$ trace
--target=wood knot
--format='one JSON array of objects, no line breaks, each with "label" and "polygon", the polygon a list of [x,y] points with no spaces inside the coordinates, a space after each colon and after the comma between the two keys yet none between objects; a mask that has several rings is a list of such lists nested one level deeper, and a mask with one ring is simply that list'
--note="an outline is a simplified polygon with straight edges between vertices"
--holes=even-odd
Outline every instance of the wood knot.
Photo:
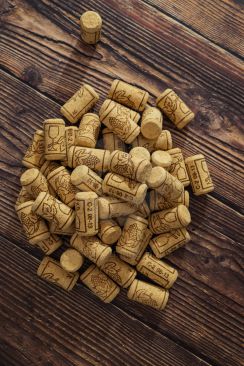
[{"label": "wood knot", "polygon": [[23,72],[22,73],[22,79],[32,86],[37,87],[42,81],[41,73],[39,71],[35,66],[30,66],[26,68],[25,68]]}]

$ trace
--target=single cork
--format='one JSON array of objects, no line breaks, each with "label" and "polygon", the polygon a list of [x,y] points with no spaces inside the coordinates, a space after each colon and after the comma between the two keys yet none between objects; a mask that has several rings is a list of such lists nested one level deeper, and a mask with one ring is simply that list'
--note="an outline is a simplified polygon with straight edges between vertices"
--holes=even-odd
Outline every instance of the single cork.
[{"label": "single cork", "polygon": [[109,166],[109,170],[120,175],[139,182],[144,184],[149,177],[152,169],[151,163],[146,159],[142,160],[137,158],[133,158],[130,154],[116,150],[112,153],[111,153]]},{"label": "single cork", "polygon": [[46,160],[64,160],[66,157],[66,150],[65,127],[65,122],[61,119],[49,119],[44,121],[44,133],[45,151],[45,155],[44,155]]},{"label": "single cork", "polygon": [[143,147],[147,149],[150,153],[157,150],[168,150],[172,148],[172,137],[170,131],[164,129],[156,140],[151,140],[146,138],[141,134],[140,133],[132,143],[133,148],[134,147]]},{"label": "single cork", "polygon": [[41,173],[47,178],[47,177],[51,172],[61,166],[57,163],[58,162],[46,160],[40,168]]},{"label": "single cork", "polygon": [[95,236],[91,237],[83,237],[75,233],[71,238],[70,242],[70,246],[74,248],[87,258],[94,263],[99,267],[103,264],[108,257],[112,254],[112,248],[107,245],[102,243],[100,239]]},{"label": "single cork", "polygon": [[178,275],[178,271],[166,263],[156,258],[155,256],[148,252],[146,252],[141,259],[137,266],[137,270],[144,275],[153,281],[166,289],[167,289],[171,288],[177,279]]},{"label": "single cork", "polygon": [[108,166],[110,159],[110,153],[108,150],[88,148],[85,147],[85,148],[77,146],[73,146],[69,149],[68,154],[68,165],[70,168],[74,168],[80,165],[85,165],[91,169],[100,172],[105,172],[108,170]]},{"label": "single cork", "polygon": [[144,137],[150,140],[154,140],[158,138],[160,135],[162,131],[163,123],[163,117],[161,112],[158,108],[152,107],[147,107],[144,111],[142,115],[141,126],[141,132]]},{"label": "single cork", "polygon": [[146,200],[144,200],[142,204],[138,206],[138,210],[136,211],[136,215],[137,215],[141,216],[145,218],[149,216],[150,214],[150,209],[148,205]]},{"label": "single cork", "polygon": [[61,238],[58,236],[54,234],[50,234],[50,236],[46,239],[42,241],[37,243],[36,246],[38,246],[46,255],[50,255],[51,254],[55,251],[62,246],[63,243]]},{"label": "single cork", "polygon": [[128,288],[135,278],[137,273],[136,270],[123,261],[117,256],[113,254],[104,262],[101,268],[101,270],[107,274],[110,278],[120,286],[124,288]]},{"label": "single cork", "polygon": [[72,208],[75,204],[75,198],[76,190],[75,186],[71,183],[71,177],[68,171],[65,167],[62,166],[50,172],[47,178],[48,182],[50,185],[60,198],[63,203]]},{"label": "single cork", "polygon": [[59,228],[55,222],[49,222],[49,229],[52,234],[55,234],[65,236],[72,236],[76,231],[75,224],[74,220],[70,225],[69,227],[65,227],[65,231],[62,227],[62,229]]},{"label": "single cork", "polygon": [[99,225],[99,229],[98,236],[102,241],[104,243],[108,245],[111,245],[115,243],[119,240],[120,237],[122,232],[120,227],[115,221],[111,219],[106,219],[108,220],[100,220]]},{"label": "single cork", "polygon": [[75,168],[71,174],[71,180],[72,184],[78,188],[79,190],[87,192],[93,191],[94,192],[99,196],[103,195],[102,186],[103,179],[85,165],[80,165]]},{"label": "single cork", "polygon": [[60,264],[61,266],[65,271],[73,273],[79,270],[82,266],[84,262],[84,258],[80,253],[80,252],[75,249],[71,248],[70,248],[66,250],[65,250],[60,257]]},{"label": "single cork", "polygon": [[70,123],[75,123],[86,113],[93,107],[99,98],[99,96],[95,90],[89,85],[88,84],[84,84],[65,104],[61,107],[60,111],[63,116],[67,118]]},{"label": "single cork", "polygon": [[[135,122],[137,125],[141,117],[140,113],[137,112],[132,109],[131,109],[127,107],[123,106],[123,110],[125,114],[127,114],[129,118]],[[111,106],[121,106],[122,103],[118,103],[110,99],[106,99],[104,102],[104,106],[105,104],[106,108],[109,108]]]},{"label": "single cork", "polygon": [[166,306],[169,296],[169,292],[157,286],[150,284],[146,282],[135,279],[132,283],[127,293],[127,297],[131,300],[138,302],[142,304],[147,305],[158,310],[163,310]]},{"label": "single cork", "polygon": [[50,193],[41,192],[36,199],[33,204],[32,209],[33,212],[47,220],[47,221],[52,222],[60,229],[64,230],[64,231],[70,227],[75,218],[75,214],[73,210],[68,206],[54,197],[49,194]]},{"label": "single cork", "polygon": [[48,184],[46,179],[42,173],[36,168],[32,168],[27,170],[21,175],[20,180],[22,187],[24,187],[31,197],[35,199],[41,191],[42,192],[49,192]]},{"label": "single cork", "polygon": [[98,197],[99,212],[99,218],[100,220],[105,219],[116,218],[122,216],[126,216],[130,214],[135,212],[138,208],[131,204],[130,204],[122,199],[106,196],[102,197]]},{"label": "single cork", "polygon": [[23,229],[30,244],[34,245],[40,242],[49,238],[50,234],[47,226],[45,222],[41,217],[36,214],[32,212],[32,207],[34,203],[34,201],[27,201],[27,202],[20,204],[16,209],[17,214],[20,221],[23,227]]},{"label": "single cork", "polygon": [[75,195],[75,201],[76,221],[75,219],[76,230],[80,236],[93,236],[97,234],[99,229],[98,222],[98,195],[94,192],[80,192]]},{"label": "single cork", "polygon": [[171,121],[175,124],[178,129],[181,129],[187,125],[195,116],[194,114],[188,107],[172,89],[167,89],[161,94],[160,94],[156,101],[157,105],[157,107],[161,109]]},{"label": "single cork", "polygon": [[128,144],[129,144],[139,135],[140,131],[140,127],[130,118],[130,114],[124,106],[117,103],[112,103],[107,100],[105,100],[100,109],[99,114],[101,122],[114,133],[123,141]]},{"label": "single cork", "polygon": [[79,273],[71,273],[66,271],[61,267],[60,263],[48,256],[46,256],[41,262],[39,266],[37,271],[37,275],[43,279],[60,287],[67,291],[68,291],[72,290],[76,283],[79,277]]},{"label": "single cork", "polygon": [[78,130],[78,127],[74,126],[67,126],[69,127],[65,127],[65,132],[66,150],[66,158],[60,163],[64,166],[67,166],[68,164],[68,160],[67,155],[70,147],[76,145],[76,138]]},{"label": "single cork", "polygon": [[25,167],[30,168],[40,168],[40,167],[43,163],[45,159],[44,156],[44,132],[41,130],[37,130],[34,134],[33,139],[24,156],[22,163]]},{"label": "single cork", "polygon": [[189,186],[190,182],[186,167],[184,160],[183,153],[182,155],[181,149],[177,148],[176,148],[168,151],[172,158],[172,163],[168,171],[180,181],[181,181],[184,186],[185,187]]},{"label": "single cork", "polygon": [[202,154],[198,154],[187,158],[185,161],[186,166],[189,176],[193,192],[196,196],[197,196],[211,192],[214,190],[214,186],[211,178],[205,158]]},{"label": "single cork", "polygon": [[88,44],[95,44],[99,41],[101,36],[102,20],[101,16],[96,12],[92,11],[87,11],[81,15],[80,20],[81,33],[81,37],[84,42]]},{"label": "single cork", "polygon": [[[172,163],[172,157],[168,152],[160,150],[156,150],[158,151],[153,152],[151,158],[151,159],[153,166],[158,166],[163,168],[169,171],[170,167]],[[173,175],[172,172],[171,174]]]},{"label": "single cork", "polygon": [[104,149],[105,149],[111,152],[116,151],[114,150],[126,151],[126,146],[124,142],[115,134],[108,128],[104,128],[102,131],[103,139],[103,143]]},{"label": "single cork", "polygon": [[147,190],[147,185],[143,183],[143,184],[137,182],[129,179],[120,175],[113,173],[107,173],[104,179],[102,187],[103,187],[103,192],[113,197],[115,197],[131,203],[131,204],[139,206],[144,200],[146,196]]},{"label": "single cork", "polygon": [[80,279],[94,294],[100,298],[103,302],[108,303],[115,299],[115,297],[119,294],[120,290],[119,286],[118,286],[104,273],[97,267],[95,265],[91,265],[80,277]]},{"label": "single cork", "polygon": [[17,207],[21,204],[32,200],[32,196],[28,193],[25,187],[22,187],[17,198],[15,205],[15,209],[17,209]]},{"label": "single cork", "polygon": [[148,220],[136,215],[132,214],[133,215],[129,215],[126,221],[120,238],[116,246],[116,252],[119,254],[129,258],[135,259],[140,251],[143,244],[143,241],[148,224]]},{"label": "single cork", "polygon": [[114,80],[112,83],[108,96],[111,99],[130,108],[139,112],[144,110],[147,103],[149,97],[149,93],[145,91],[127,83],[120,80]]},{"label": "single cork", "polygon": [[152,214],[149,218],[149,227],[151,231],[155,234],[159,234],[167,232],[176,229],[188,226],[189,225],[191,221],[191,217],[189,211],[186,206],[182,205],[177,206],[177,207],[165,210],[160,211]]},{"label": "single cork", "polygon": [[170,200],[166,197],[161,195],[156,191],[152,190],[149,195],[150,209],[151,212],[163,210],[175,207],[181,204],[187,206],[185,207],[189,208],[189,192],[187,191],[183,191],[181,195],[178,198],[174,200]]},{"label": "single cork", "polygon": [[139,262],[147,247],[153,235],[151,231],[147,228],[145,232],[144,237],[141,244],[140,250],[135,258],[130,258],[123,255],[120,255],[120,258],[124,261],[130,264],[131,265],[136,266]]},{"label": "single cork", "polygon": [[85,147],[95,148],[97,141],[100,129],[101,124],[98,115],[97,115],[93,113],[87,113],[82,117],[77,134],[76,141],[76,145],[80,146]]},{"label": "single cork", "polygon": [[164,168],[160,167],[155,167],[153,168],[152,169],[151,174],[147,181],[148,186],[152,189],[154,189],[159,193],[164,196],[167,197],[167,200],[174,200],[181,196],[184,191],[184,187],[183,184],[165,170]]},{"label": "single cork", "polygon": [[170,254],[187,243],[191,239],[189,234],[185,228],[179,228],[166,233],[161,234],[157,236],[152,239],[151,240],[149,244],[154,254],[157,258],[162,258]]},{"label": "single cork", "polygon": [[150,153],[146,148],[138,146],[139,147],[135,147],[131,149],[129,153],[132,157],[140,159],[145,159],[149,161],[150,161]]}]

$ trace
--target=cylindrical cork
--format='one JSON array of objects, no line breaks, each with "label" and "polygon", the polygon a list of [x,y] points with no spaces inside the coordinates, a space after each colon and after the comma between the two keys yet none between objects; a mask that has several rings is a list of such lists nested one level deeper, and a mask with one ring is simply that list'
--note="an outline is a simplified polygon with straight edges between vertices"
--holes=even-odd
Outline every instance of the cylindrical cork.
[{"label": "cylindrical cork", "polygon": [[160,194],[156,191],[152,190],[149,195],[150,199],[149,198],[150,204],[150,208],[151,212],[167,209],[175,207],[181,204],[187,206],[185,207],[189,208],[189,192],[184,190],[180,196],[177,199],[173,200],[168,200],[166,195],[166,197],[165,197]]},{"label": "cylindrical cork", "polygon": [[60,257],[60,264],[62,268],[68,272],[74,273],[80,269],[84,262],[84,258],[80,253],[80,252],[75,249],[71,248],[68,248],[68,249],[64,251]]},{"label": "cylindrical cork", "polygon": [[80,192],[75,195],[75,200],[76,222],[75,220],[76,226],[76,230],[80,236],[93,236],[98,233],[99,228],[98,223],[98,195],[94,192]]},{"label": "cylindrical cork", "polygon": [[48,176],[50,172],[54,170],[60,166],[57,162],[53,161],[46,160],[43,164],[40,169],[41,173],[47,178],[47,176]]},{"label": "cylindrical cork", "polygon": [[129,154],[133,157],[140,159],[146,159],[150,161],[150,153],[146,148],[139,146],[137,147],[135,147],[130,150]]},{"label": "cylindrical cork", "polygon": [[178,271],[166,263],[155,257],[155,256],[148,252],[146,252],[143,256],[140,261],[137,265],[137,270],[144,275],[163,287],[167,289],[171,288],[176,280],[177,280],[178,275]]},{"label": "cylindrical cork", "polygon": [[157,107],[161,109],[171,121],[175,124],[178,129],[181,129],[187,125],[195,116],[194,114],[188,107],[175,92],[171,89],[167,89],[161,94],[160,94],[156,101],[157,105]]},{"label": "cylindrical cork", "polygon": [[116,150],[112,153],[111,153],[109,166],[109,170],[120,175],[139,182],[144,183],[149,178],[152,168],[151,163],[146,159],[140,159],[132,157],[130,154]]},{"label": "cylindrical cork", "polygon": [[83,116],[83,117],[80,123],[76,139],[76,145],[80,146],[85,147],[95,148],[97,141],[100,129],[101,124],[98,115],[97,115],[93,113],[88,113]]},{"label": "cylindrical cork", "polygon": [[75,226],[75,222],[73,221],[70,226],[65,228],[65,230],[61,228],[61,229],[59,228],[55,222],[49,222],[49,229],[52,234],[55,234],[65,236],[72,236],[76,231]]},{"label": "cylindrical cork", "polygon": [[124,200],[112,197],[99,197],[98,201],[99,209],[99,218],[100,220],[105,219],[114,218],[122,216],[128,215],[135,212],[138,208],[124,201]]},{"label": "cylindrical cork", "polygon": [[157,139],[160,135],[162,131],[163,123],[163,117],[161,112],[158,108],[152,107],[147,107],[144,111],[142,115],[141,126],[141,132],[144,137],[148,139],[153,140]]},{"label": "cylindrical cork", "polygon": [[96,12],[92,11],[87,11],[81,15],[80,20],[81,33],[81,37],[84,42],[88,44],[95,44],[100,40],[102,24],[102,19],[100,15]]},{"label": "cylindrical cork", "polygon": [[182,205],[177,206],[177,207],[157,212],[153,213],[149,218],[149,227],[151,231],[155,234],[159,234],[167,232],[176,229],[188,226],[189,225],[191,221],[191,217],[189,211],[186,206]]},{"label": "cylindrical cork", "polygon": [[211,178],[205,158],[202,154],[198,154],[187,158],[185,161],[186,166],[189,176],[193,192],[196,196],[204,194],[206,194],[213,191],[214,190],[214,186]]},{"label": "cylindrical cork", "polygon": [[150,209],[148,205],[146,200],[144,200],[142,204],[138,206],[138,209],[135,214],[141,216],[145,218],[149,216],[150,214]]},{"label": "cylindrical cork", "polygon": [[99,112],[100,119],[106,127],[113,131],[120,139],[126,143],[130,143],[139,135],[140,131],[140,127],[130,118],[130,114],[127,108],[117,103],[110,103],[106,99],[104,103],[103,103]]},{"label": "cylindrical cork", "polygon": [[32,208],[34,201],[27,201],[27,202],[20,204],[16,209],[19,219],[23,227],[23,229],[29,242],[29,243],[34,245],[41,241],[48,239],[50,235],[48,228],[45,222],[41,217],[36,214],[32,212]]},{"label": "cylindrical cork", "polygon": [[120,256],[121,259],[129,264],[134,266],[138,264],[148,245],[153,234],[152,233],[150,229],[149,231],[148,227],[145,232],[144,237],[141,244],[140,250],[135,258],[131,258],[121,255]]},{"label": "cylindrical cork", "polygon": [[71,177],[68,171],[65,167],[62,166],[50,172],[47,178],[48,182],[61,199],[61,201],[70,207],[74,207],[75,203],[75,198],[76,190],[75,186],[71,183]]},{"label": "cylindrical cork", "polygon": [[75,168],[71,174],[71,180],[72,184],[78,188],[79,190],[87,192],[92,191],[96,193],[97,195],[101,196],[103,193],[102,189],[102,185],[103,179],[85,165],[80,165]]},{"label": "cylindrical cork", "polygon": [[132,283],[128,291],[127,296],[129,299],[138,302],[142,304],[147,305],[158,310],[163,310],[166,306],[169,296],[169,292],[166,290],[154,285],[150,284],[146,282],[135,279]]},{"label": "cylindrical cork", "polygon": [[22,163],[25,167],[30,168],[40,168],[40,167],[43,163],[45,159],[44,156],[44,132],[41,130],[37,130],[34,134],[33,140],[32,141],[26,152],[22,161]]},{"label": "cylindrical cork", "polygon": [[112,82],[112,83],[108,96],[111,99],[132,109],[140,112],[144,110],[147,103],[149,97],[149,93],[145,91],[127,83],[117,79]]},{"label": "cylindrical cork", "polygon": [[123,261],[117,256],[113,254],[104,262],[101,268],[101,270],[107,274],[115,282],[119,285],[124,288],[127,288],[132,283],[135,278],[137,273],[136,270]]},{"label": "cylindrical cork", "polygon": [[126,151],[126,146],[124,142],[115,134],[108,128],[104,128],[102,131],[103,138],[103,142],[104,148],[105,149],[111,152],[116,151],[114,150]]},{"label": "cylindrical cork", "polygon": [[48,184],[46,179],[42,173],[36,168],[32,168],[27,170],[21,175],[20,180],[21,184],[31,196],[31,197],[35,199],[41,191],[42,192],[49,192]]},{"label": "cylindrical cork", "polygon": [[65,166],[69,165],[68,164],[68,160],[67,155],[70,147],[76,145],[76,138],[78,130],[78,127],[74,126],[67,126],[69,127],[65,127],[65,132],[66,150],[66,156],[65,160],[62,161],[62,165]]},{"label": "cylindrical cork", "polygon": [[49,234],[51,235],[46,239],[42,241],[37,243],[36,246],[38,246],[46,255],[50,255],[60,247],[61,247],[63,243],[61,238],[57,235],[53,234]]},{"label": "cylindrical cork", "polygon": [[84,84],[60,109],[61,114],[65,116],[71,123],[75,123],[86,113],[93,107],[99,98],[99,96],[95,90],[89,85],[88,84]]},{"label": "cylindrical cork", "polygon": [[[160,150],[156,150],[158,151],[153,152],[151,157],[152,165],[155,166],[159,166],[169,171],[170,171],[170,167],[172,163],[172,157],[168,152]],[[173,175],[172,172],[171,174]]]},{"label": "cylindrical cork", "polygon": [[174,176],[180,181],[181,181],[185,188],[186,187],[190,184],[190,182],[189,178],[185,164],[183,155],[180,148],[176,148],[168,151],[172,158],[172,163],[169,169],[168,170],[170,174]]},{"label": "cylindrical cork", "polygon": [[140,216],[137,216],[133,214],[129,215],[126,221],[120,238],[116,246],[116,252],[120,254],[129,258],[135,259],[140,251],[148,224],[148,220],[145,219]]},{"label": "cylindrical cork", "polygon": [[79,277],[79,273],[78,272],[74,273],[71,273],[66,271],[61,267],[60,263],[48,256],[45,256],[43,260],[41,262],[39,266],[37,271],[37,275],[43,279],[60,287],[68,291],[72,290],[76,283]]},{"label": "cylindrical cork", "polygon": [[53,222],[59,229],[63,229],[64,231],[70,227],[75,218],[75,214],[73,210],[68,206],[54,197],[49,194],[50,193],[41,192],[38,196],[33,204],[32,209],[33,212],[50,222]]},{"label": "cylindrical cork", "polygon": [[[123,107],[124,114],[125,112],[131,120],[133,120],[137,125],[141,117],[140,113],[136,112],[136,111],[124,106]],[[121,106],[122,102],[121,104],[114,101],[110,99],[106,99],[104,102],[104,106],[105,104],[106,108],[108,108],[112,105],[113,106]]]},{"label": "cylindrical cork", "polygon": [[61,119],[49,119],[44,121],[44,131],[45,153],[45,159],[48,160],[64,160],[66,157],[66,150],[65,127],[65,122]]},{"label": "cylindrical cork", "polygon": [[110,158],[110,153],[108,150],[88,148],[85,148],[77,146],[73,146],[69,149],[68,156],[68,165],[70,168],[74,168],[80,165],[85,165],[91,169],[100,172],[104,172],[108,170],[108,166]]},{"label": "cylindrical cork", "polygon": [[140,133],[132,143],[133,148],[134,147],[143,147],[147,149],[150,153],[157,150],[168,150],[172,148],[172,139],[170,131],[164,129],[156,140],[151,140],[146,138],[141,134]]},{"label": "cylindrical cork", "polygon": [[103,264],[106,259],[112,254],[112,250],[110,246],[107,245],[102,243],[100,239],[95,236],[91,237],[83,237],[75,233],[71,238],[70,243],[71,247],[75,248],[77,250],[83,255],[98,266],[99,267]]},{"label": "cylindrical cork", "polygon": [[138,206],[144,201],[147,191],[147,185],[143,183],[142,184],[117,174],[111,173],[107,173],[104,179],[102,187],[103,187],[103,192],[114,197],[119,198],[125,201]]},{"label": "cylindrical cork", "polygon": [[149,243],[150,246],[154,254],[157,258],[162,258],[170,254],[185,244],[191,240],[189,239],[191,239],[189,234],[185,228],[180,228],[159,235],[153,238]]},{"label": "cylindrical cork", "polygon": [[99,225],[99,229],[98,236],[102,241],[104,243],[108,245],[111,245],[118,241],[121,235],[121,229],[117,222],[111,219],[106,219],[108,220],[100,220]]},{"label": "cylindrical cork", "polygon": [[21,204],[32,200],[32,196],[28,193],[25,187],[22,187],[17,198],[15,205],[15,209],[17,209],[17,207]]},{"label": "cylindrical cork", "polygon": [[120,291],[120,288],[103,272],[97,267],[95,265],[91,265],[80,277],[81,281],[97,296],[104,302],[107,303],[111,302],[118,295]]}]

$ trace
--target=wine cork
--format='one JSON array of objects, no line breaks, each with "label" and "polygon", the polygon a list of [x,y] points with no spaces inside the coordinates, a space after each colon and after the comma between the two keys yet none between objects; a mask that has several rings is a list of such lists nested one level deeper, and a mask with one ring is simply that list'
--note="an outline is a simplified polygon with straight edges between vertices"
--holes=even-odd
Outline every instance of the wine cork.
[{"label": "wine cork", "polygon": [[157,286],[150,284],[146,282],[135,279],[132,283],[127,293],[127,297],[131,300],[138,302],[142,304],[147,305],[158,310],[163,310],[166,306],[168,299],[169,295],[168,291]]},{"label": "wine cork", "polygon": [[134,266],[138,264],[148,245],[153,235],[151,231],[147,228],[145,232],[144,237],[141,244],[140,249],[138,252],[136,257],[134,258],[127,257],[123,255],[120,255],[120,258],[124,261]]},{"label": "wine cork", "polygon": [[214,186],[211,178],[205,158],[202,154],[198,154],[187,158],[185,161],[186,166],[189,176],[193,192],[196,196],[204,194],[206,194],[213,191],[214,190]]},{"label": "wine cork", "polygon": [[108,128],[114,132],[121,140],[128,144],[132,142],[140,133],[140,127],[130,118],[130,114],[127,108],[117,103],[111,103],[105,100],[100,109],[99,114],[101,122]]},{"label": "wine cork", "polygon": [[185,188],[186,187],[190,184],[190,182],[189,178],[185,164],[183,155],[180,148],[176,148],[168,151],[172,158],[172,163],[168,171],[169,171],[170,174],[174,176],[180,181],[181,181]]},{"label": "wine cork", "polygon": [[129,258],[135,259],[140,251],[148,224],[148,220],[136,215],[132,214],[133,215],[129,215],[126,221],[120,238],[116,246],[116,252],[119,254]]},{"label": "wine cork", "polygon": [[103,196],[105,197],[99,197],[98,199],[99,211],[99,219],[105,219],[114,218],[122,216],[128,215],[135,212],[138,208],[131,204],[130,204],[122,199],[120,199],[112,197],[107,197]]},{"label": "wine cork", "polygon": [[91,265],[80,277],[81,281],[97,296],[104,302],[107,303],[111,302],[118,295],[120,291],[120,288],[104,273],[97,267],[95,265]]},{"label": "wine cork", "polygon": [[55,251],[62,246],[63,243],[61,238],[58,236],[54,234],[50,234],[50,236],[46,239],[42,241],[37,243],[36,246],[40,248],[45,254],[45,255],[49,255],[53,253]]},{"label": "wine cork", "polygon": [[161,94],[160,94],[156,101],[157,105],[157,107],[161,109],[171,121],[175,124],[178,129],[181,129],[187,125],[195,116],[194,114],[175,92],[171,89],[167,89]]},{"label": "wine cork", "polygon": [[127,83],[120,80],[114,80],[112,83],[108,96],[111,99],[132,109],[138,111],[143,111],[147,103],[149,96],[148,92],[145,91]]},{"label": "wine cork", "polygon": [[159,193],[164,196],[169,200],[174,200],[181,196],[184,191],[184,187],[183,184],[165,170],[164,168],[160,167],[156,167],[152,168],[151,174],[147,181],[148,186],[152,189],[154,189]]},{"label": "wine cork", "polygon": [[32,200],[32,196],[28,193],[25,187],[22,187],[18,195],[15,205],[15,209],[17,209],[17,207],[21,204]]},{"label": "wine cork", "polygon": [[149,216],[149,227],[151,231],[155,234],[159,234],[183,227],[185,227],[189,225],[191,221],[191,217],[189,211],[186,206],[182,205],[170,209],[164,210],[154,213]]},{"label": "wine cork", "polygon": [[108,245],[111,245],[117,242],[119,239],[121,235],[121,231],[122,232],[120,227],[115,221],[111,219],[106,219],[108,220],[100,220],[99,225],[99,229],[98,236],[102,241],[104,243]]},{"label": "wine cork", "polygon": [[37,271],[37,275],[43,279],[60,287],[68,291],[72,290],[76,283],[79,277],[79,273],[71,273],[66,271],[61,267],[60,263],[48,256],[45,256],[41,262],[39,266]]},{"label": "wine cork", "polygon": [[164,129],[156,140],[151,140],[146,138],[141,134],[140,133],[132,143],[133,148],[134,147],[143,147],[147,149],[150,153],[157,150],[168,150],[172,148],[172,139],[170,131]]},{"label": "wine cork", "polygon": [[49,225],[49,229],[52,234],[55,234],[65,236],[72,236],[76,231],[75,224],[74,220],[70,225],[71,226],[66,227],[65,230],[62,228],[60,229],[55,222],[50,222]]},{"label": "wine cork", "polygon": [[41,191],[42,192],[49,192],[48,184],[46,179],[42,173],[36,168],[32,168],[27,170],[21,175],[20,180],[21,184],[31,196],[31,197],[35,199]]},{"label": "wine cork", "polygon": [[185,244],[191,240],[189,239],[191,239],[189,234],[185,228],[180,228],[159,235],[150,240],[149,244],[154,254],[157,258],[162,258],[170,254]]},{"label": "wine cork", "polygon": [[110,158],[110,153],[108,150],[88,148],[85,148],[77,146],[73,146],[69,149],[68,156],[68,165],[70,168],[74,168],[80,165],[85,165],[91,169],[100,172],[104,172],[108,170],[108,166]]},{"label": "wine cork", "polygon": [[29,242],[29,243],[34,245],[40,242],[49,238],[50,234],[47,226],[45,222],[41,217],[36,214],[32,212],[32,208],[34,201],[27,201],[27,202],[20,204],[16,209],[17,214],[20,221],[23,227],[23,229]]},{"label": "wine cork", "polygon": [[138,206],[144,201],[147,191],[147,185],[139,183],[117,174],[111,173],[107,173],[104,179],[102,187],[103,187],[103,192],[114,197],[119,198],[125,201]]},{"label": "wine cork", "polygon": [[74,273],[80,269],[84,262],[84,258],[80,253],[80,252],[75,249],[71,248],[65,250],[60,257],[60,264],[62,268],[68,272]]},{"label": "wine cork", "polygon": [[146,252],[141,259],[136,268],[141,273],[153,281],[166,289],[167,289],[171,288],[177,279],[178,275],[178,271],[166,263],[155,257],[155,256],[148,252]]},{"label": "wine cork", "polygon": [[142,204],[138,206],[138,209],[135,214],[141,216],[145,218],[149,216],[150,214],[150,209],[148,205],[146,200],[144,200]]},{"label": "wine cork", "polygon": [[136,270],[123,261],[117,256],[113,254],[109,257],[107,259],[103,264],[101,268],[101,270],[107,274],[110,278],[120,286],[124,288],[127,288],[132,283],[135,278],[137,273]]},{"label": "wine cork", "polygon": [[99,96],[96,92],[90,85],[86,84],[84,84],[65,104],[61,107],[60,111],[63,116],[67,118],[70,123],[75,123],[86,113],[93,107],[99,98]]},{"label": "wine cork", "polygon": [[96,12],[92,11],[87,11],[81,15],[80,20],[81,33],[81,37],[84,42],[88,44],[95,44],[100,40],[102,24],[102,19],[100,15]]},{"label": "wine cork", "polygon": [[98,233],[99,226],[98,225],[98,195],[94,192],[80,192],[75,195],[75,201],[76,219],[75,223],[76,227],[76,231],[82,236],[93,236]]},{"label": "wine cork", "polygon": [[117,150],[111,153],[109,166],[109,170],[120,175],[139,182],[144,183],[149,178],[152,168],[151,163],[146,159],[142,160],[137,158],[133,158],[130,154]]},{"label": "wine cork", "polygon": [[44,155],[46,160],[64,160],[66,157],[66,152],[65,129],[65,122],[61,119],[49,119],[44,121],[44,133],[45,151],[45,155]]},{"label": "wine cork", "polygon": [[157,139],[162,131],[163,123],[163,117],[161,112],[158,108],[152,107],[147,107],[144,111],[142,115],[141,126],[141,132],[144,137],[150,140],[154,140]]},{"label": "wine cork", "polygon": [[99,267],[103,264],[106,259],[112,254],[112,250],[109,246],[102,243],[100,239],[95,236],[91,237],[84,237],[77,234],[79,233],[75,233],[71,238],[70,243],[71,247],[75,248],[77,250],[83,255],[98,266]]},{"label": "wine cork", "polygon": [[48,174],[60,166],[57,162],[48,160],[46,160],[40,168],[41,173],[47,178]]},{"label": "wine cork", "polygon": [[76,145],[76,138],[78,130],[79,129],[75,126],[67,126],[69,127],[65,127],[65,133],[66,151],[66,158],[60,163],[64,166],[67,166],[68,164],[68,162],[67,155],[70,147]]},{"label": "wine cork", "polygon": [[40,168],[40,167],[43,163],[45,159],[44,156],[44,132],[41,130],[37,130],[34,134],[33,139],[24,156],[22,163],[25,167],[30,168]]},{"label": "wine cork", "polygon": [[101,178],[94,172],[86,166],[84,165],[80,165],[75,168],[71,174],[71,180],[72,184],[78,188],[79,190],[87,192],[92,191],[94,192],[99,196],[103,195],[102,186],[103,179]]},{"label": "wine cork", "polygon": [[54,170],[50,173],[49,174],[47,178],[48,182],[54,190],[58,195],[63,203],[70,207],[74,207],[75,203],[75,199],[76,189],[71,182],[71,177],[68,171],[65,167],[61,166],[60,167]]},{"label": "wine cork", "polygon": [[156,191],[152,190],[149,195],[150,209],[151,212],[167,209],[175,207],[181,204],[185,205],[188,209],[189,207],[189,195],[188,191],[183,191],[181,195],[176,199],[174,200],[169,200],[166,195],[166,197],[161,195]]},{"label": "wine cork", "polygon": [[[129,118],[135,122],[137,125],[141,117],[140,113],[137,112],[132,109],[129,108],[125,106],[123,106],[123,110],[125,114],[127,114]],[[114,101],[110,99],[106,99],[104,102],[104,104],[108,109],[110,106],[114,106],[121,107],[121,104]]]},{"label": "wine cork", "polygon": [[32,209],[33,212],[50,222],[54,222],[55,225],[60,229],[65,230],[70,227],[75,218],[75,214],[73,210],[62,202],[57,199],[46,192],[41,192],[38,196],[33,204]]},{"label": "wine cork", "polygon": [[105,128],[102,130],[104,150],[105,149],[111,152],[112,152],[115,150],[126,151],[126,146],[124,142],[115,134],[109,129],[107,128]]},{"label": "wine cork", "polygon": [[77,134],[76,141],[76,145],[80,146],[85,147],[95,148],[97,141],[100,129],[101,124],[98,115],[97,115],[93,113],[87,113],[82,117]]},{"label": "wine cork", "polygon": [[[172,157],[168,152],[160,150],[156,150],[158,151],[153,152],[151,158],[151,159],[153,166],[159,166],[169,171],[170,171],[170,167],[172,163]],[[170,173],[173,175],[175,174]]]},{"label": "wine cork", "polygon": [[150,155],[149,151],[145,148],[140,146],[136,147],[135,147],[131,149],[129,153],[132,157],[140,159],[145,159],[150,161]]}]

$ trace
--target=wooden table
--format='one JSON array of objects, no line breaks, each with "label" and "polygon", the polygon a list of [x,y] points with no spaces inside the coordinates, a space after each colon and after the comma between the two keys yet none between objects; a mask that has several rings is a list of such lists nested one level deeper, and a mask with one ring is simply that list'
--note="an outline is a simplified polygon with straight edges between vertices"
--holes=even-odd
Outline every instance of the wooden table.
[{"label": "wooden table", "polygon": [[[240,366],[243,360],[241,350],[242,312],[243,296],[242,270],[243,258],[242,243],[243,168],[241,154],[243,131],[241,120],[243,113],[243,82],[241,78],[241,60],[244,55],[242,0],[129,0],[51,0],[0,0],[0,117],[1,161],[0,232],[1,236],[0,257],[1,304],[0,311],[0,366],[86,366],[91,365],[112,366],[208,366]],[[112,80],[117,77],[147,89],[153,100],[166,86],[175,89],[196,113],[195,121],[182,131],[176,130],[170,122],[165,121],[165,128],[172,132],[174,145],[182,148],[186,157],[201,151],[206,157],[216,188],[211,195],[191,199],[192,223],[190,229],[192,241],[167,258],[180,271],[179,279],[170,293],[170,300],[165,312],[160,312],[128,301],[124,292],[111,304],[105,305],[80,284],[70,295],[38,279],[36,270],[42,254],[27,244],[14,210],[14,204],[20,187],[19,178],[22,171],[21,160],[35,130],[41,127],[44,119],[59,116],[59,108],[85,81],[95,87],[101,96],[98,108],[106,95]],[[98,10],[104,21],[102,40],[96,47],[85,45],[80,40],[78,23],[80,14],[88,9]]]}]

